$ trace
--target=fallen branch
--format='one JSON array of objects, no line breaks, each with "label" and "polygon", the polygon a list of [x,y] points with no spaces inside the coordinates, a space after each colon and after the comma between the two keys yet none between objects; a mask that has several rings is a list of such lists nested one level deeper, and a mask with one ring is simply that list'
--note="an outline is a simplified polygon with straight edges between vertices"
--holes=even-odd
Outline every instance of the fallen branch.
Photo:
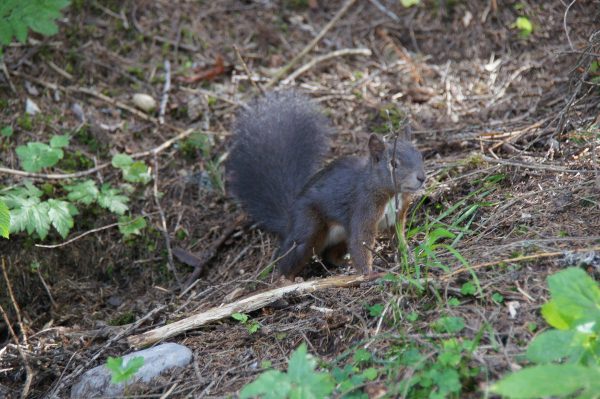
[{"label": "fallen branch", "polygon": [[302,295],[330,288],[342,288],[355,286],[365,282],[371,282],[381,277],[386,273],[379,273],[370,275],[337,276],[323,279],[287,285],[253,295],[232,303],[210,309],[206,311],[143,333],[129,337],[127,342],[132,346],[137,348],[146,346],[196,328],[214,321],[228,317],[237,312],[246,313],[262,308],[290,294]]}]

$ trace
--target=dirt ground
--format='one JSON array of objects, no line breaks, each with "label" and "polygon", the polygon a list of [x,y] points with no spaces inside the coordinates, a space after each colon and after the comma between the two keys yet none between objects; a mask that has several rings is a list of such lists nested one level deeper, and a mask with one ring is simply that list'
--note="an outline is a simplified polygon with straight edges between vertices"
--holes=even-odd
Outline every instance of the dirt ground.
[{"label": "dirt ground", "polygon": [[[473,277],[450,252],[439,249],[438,263],[414,265],[408,274],[431,279],[433,289],[420,290],[378,283],[291,296],[282,303],[249,313],[262,326],[254,335],[232,318],[215,322],[168,340],[191,347],[195,360],[184,371],[134,391],[134,396],[159,397],[170,389],[169,397],[227,397],[257,377],[265,360],[284,370],[291,352],[302,342],[326,363],[344,365],[344,355],[366,345],[380,356],[401,342],[427,343],[437,337],[431,325],[442,316],[462,317],[467,325],[458,337],[481,340],[471,362],[484,370],[463,385],[461,397],[482,397],[488,384],[519,365],[517,357],[544,323],[538,310],[547,298],[545,277],[563,267],[578,264],[578,254],[600,250],[599,76],[591,64],[600,61],[600,4],[596,1],[576,1],[569,9],[562,1],[423,1],[419,7],[405,8],[397,1],[355,1],[307,54],[272,87],[296,87],[320,103],[337,129],[330,157],[364,152],[367,134],[395,129],[405,115],[411,120],[417,147],[423,152],[428,176],[427,187],[410,212],[412,228],[440,221],[461,236],[449,241],[472,268],[483,291],[471,296],[460,290]],[[0,396],[19,397],[30,375],[29,397],[68,396],[70,386],[81,372],[131,350],[126,338],[207,309],[271,286],[271,277],[263,272],[278,245],[276,238],[243,221],[241,208],[211,180],[211,169],[227,151],[235,111],[259,92],[248,78],[248,70],[258,85],[268,87],[275,73],[310,43],[345,4],[341,1],[74,1],[60,24],[60,34],[49,38],[33,35],[31,43],[7,47],[4,58],[8,75],[0,72],[0,126],[12,125],[16,131],[11,142],[0,141],[0,165],[20,169],[14,147],[32,140],[46,140],[54,134],[72,134],[71,148],[94,162],[45,172],[73,172],[109,161],[114,152],[137,153],[155,148],[189,127],[206,134],[212,140],[209,154],[179,140],[157,155],[159,198],[172,248],[179,247],[209,258],[192,287],[182,293],[168,266],[168,250],[151,184],[132,193],[131,214],[146,216],[148,228],[134,240],[124,240],[116,228],[101,229],[53,249],[37,247],[42,241],[20,233],[0,242],[0,254],[7,272],[0,281],[0,301],[21,341],[28,363],[24,362],[5,322],[0,320]],[[163,125],[152,115],[131,111],[131,95],[142,92],[161,100],[165,77],[165,60],[170,61],[172,82]],[[91,209],[82,211],[68,239],[115,222],[114,214]],[[392,240],[384,234],[378,242],[375,270],[401,274]],[[350,266],[326,271],[317,262],[305,271],[304,279],[354,273]],[[533,24],[533,34],[524,38],[514,26],[516,18],[525,14]],[[371,318],[368,307],[376,304],[394,304],[395,312]],[[56,180],[36,178],[35,182],[57,196],[64,195]],[[98,181],[118,181],[118,170],[105,168],[92,175]],[[23,116],[27,97],[36,101],[42,112],[29,120]],[[362,388],[371,397],[389,381],[382,376]],[[294,70],[323,55],[333,55],[288,81]],[[195,269],[175,260],[177,276],[184,282]],[[23,177],[0,173],[0,187],[18,184]],[[426,236],[417,228],[408,245],[416,249]],[[67,241],[52,233],[43,244],[59,244]],[[343,49],[368,49],[359,54],[331,54]],[[585,268],[597,278],[600,265]],[[519,305],[514,316],[509,313],[509,303]],[[458,306],[447,305],[451,297],[460,299]],[[144,160],[154,167],[152,155]],[[7,280],[15,295],[8,295]]]}]

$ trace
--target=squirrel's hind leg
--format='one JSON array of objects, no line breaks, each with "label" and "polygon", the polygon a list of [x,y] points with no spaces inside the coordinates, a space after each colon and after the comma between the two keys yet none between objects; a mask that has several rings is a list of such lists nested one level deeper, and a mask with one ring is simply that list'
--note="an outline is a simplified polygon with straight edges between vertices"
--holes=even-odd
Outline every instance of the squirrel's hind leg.
[{"label": "squirrel's hind leg", "polygon": [[334,266],[339,267],[343,265],[345,260],[344,258],[348,251],[348,245],[346,241],[342,241],[342,242],[329,246],[324,249],[322,253],[322,257],[326,264]]},{"label": "squirrel's hind leg", "polygon": [[291,280],[295,278],[307,264],[313,254],[318,254],[322,251],[327,230],[325,224],[314,218],[306,218],[303,225],[299,226],[295,225],[290,231],[296,234],[290,234],[282,243],[281,247],[279,248],[277,258],[281,258],[278,263],[278,269],[280,274]]}]

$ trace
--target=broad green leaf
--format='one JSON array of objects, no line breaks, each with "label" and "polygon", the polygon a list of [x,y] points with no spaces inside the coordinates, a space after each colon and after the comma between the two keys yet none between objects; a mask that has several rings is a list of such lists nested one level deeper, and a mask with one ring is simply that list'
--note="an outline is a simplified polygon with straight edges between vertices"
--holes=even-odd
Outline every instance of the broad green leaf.
[{"label": "broad green leaf", "polygon": [[147,184],[151,179],[149,169],[145,163],[141,161],[136,161],[129,166],[122,169],[124,180],[134,183],[140,183]]},{"label": "broad green leaf", "polygon": [[19,146],[16,148],[16,152],[19,159],[24,170],[28,172],[39,172],[42,168],[54,166],[64,155],[62,150],[49,147],[48,145],[38,142],[30,142],[25,146]]},{"label": "broad green leaf", "polygon": [[14,197],[19,205],[11,209],[11,224],[10,231],[14,233],[25,231],[31,236],[35,231],[42,240],[46,238],[51,224],[50,218],[48,214],[49,210],[48,202],[40,202],[39,198],[31,197],[27,198],[19,197]]},{"label": "broad green leaf", "polygon": [[142,217],[138,217],[134,219],[128,216],[120,216],[118,222],[119,220],[119,230],[123,235],[126,239],[134,235],[141,235],[141,231],[146,227],[146,220]]},{"label": "broad green leaf", "polygon": [[419,4],[421,0],[400,0],[401,5],[406,8],[408,8]]},{"label": "broad green leaf", "polygon": [[433,324],[433,328],[437,331],[449,333],[456,333],[462,331],[465,327],[464,319],[460,317],[441,317]]},{"label": "broad green leaf", "polygon": [[52,226],[56,229],[63,239],[67,236],[70,230],[73,226],[74,222],[68,202],[52,199],[47,200],[48,206],[48,215],[52,224]]},{"label": "broad green leaf", "polygon": [[247,399],[249,398],[260,397],[264,399],[284,399],[289,397],[290,392],[292,389],[292,385],[287,375],[277,370],[269,370],[260,375],[258,379],[247,385],[241,390],[239,395],[240,399]]},{"label": "broad green leaf", "polygon": [[109,184],[104,184],[101,188],[100,192],[98,196],[98,204],[102,207],[109,210],[114,213],[119,215],[123,215],[128,209],[127,203],[130,199],[124,195],[122,195],[120,190],[115,188],[111,188]]},{"label": "broad green leaf", "polygon": [[115,358],[110,356],[107,360],[106,366],[111,372],[111,384],[117,384],[121,382],[127,381],[132,378],[137,371],[142,367],[144,363],[144,359],[141,355],[128,360],[126,364],[124,364],[124,359],[120,357]]},{"label": "broad green leaf", "polygon": [[517,17],[516,21],[515,22],[515,27],[520,30],[520,34],[524,37],[528,37],[533,31],[533,25],[530,20],[526,17],[520,16],[522,17]]},{"label": "broad green leaf", "polygon": [[560,360],[568,356],[572,351],[571,344],[574,340],[575,332],[573,331],[551,330],[537,335],[529,345],[526,353],[527,359],[535,363],[548,363]]},{"label": "broad green leaf", "polygon": [[377,370],[375,368],[371,367],[364,370],[362,375],[367,379],[371,381],[375,380],[377,378],[378,374]]},{"label": "broad green leaf", "polygon": [[82,203],[85,205],[89,205],[96,201],[99,195],[99,191],[94,181],[92,180],[86,180],[82,182],[77,184],[64,186],[65,190],[69,191],[67,198],[71,201]]},{"label": "broad green leaf", "polygon": [[240,323],[244,324],[248,321],[249,317],[247,314],[236,312],[231,315],[232,318],[236,320],[242,322]]},{"label": "broad green leaf", "polygon": [[370,352],[364,349],[357,349],[354,354],[353,359],[355,363],[362,363],[367,362],[371,360],[372,356]]},{"label": "broad green leaf", "polygon": [[69,135],[54,135],[50,141],[50,147],[53,148],[63,148],[68,146],[69,145],[70,137]]},{"label": "broad green leaf", "polygon": [[0,236],[3,237],[7,239],[9,238],[10,222],[10,215],[9,210],[6,204],[1,200],[0,201]]},{"label": "broad green leaf", "polygon": [[6,126],[0,130],[0,134],[1,136],[9,138],[10,137],[13,135],[13,130],[11,126]]},{"label": "broad green leaf", "polygon": [[128,167],[134,162],[132,158],[128,155],[119,153],[120,154],[115,154],[112,159],[111,163],[113,167],[121,169]]},{"label": "broad green leaf", "polygon": [[291,355],[288,367],[288,375],[291,381],[295,386],[289,398],[323,398],[329,395],[333,391],[335,384],[329,375],[323,373],[319,373],[314,370],[316,366],[316,361],[312,356],[307,354],[306,344],[302,343]]},{"label": "broad green leaf", "polygon": [[581,268],[571,267],[548,277],[548,285],[554,305],[564,320],[569,323],[569,327],[573,327],[574,323],[579,324],[599,319],[600,317],[600,289],[595,281],[584,272]]},{"label": "broad green leaf", "polygon": [[580,390],[590,388],[592,380],[596,380],[600,378],[600,369],[591,369],[579,365],[569,364],[562,365],[550,364],[546,364],[523,369],[504,378],[492,386],[490,390],[495,393],[515,399],[530,399],[555,396],[562,397],[572,394]]},{"label": "broad green leaf", "polygon": [[573,319],[567,315],[563,315],[560,310],[555,301],[551,300],[542,306],[541,313],[544,318],[548,324],[557,329],[562,330],[567,330],[572,325]]}]

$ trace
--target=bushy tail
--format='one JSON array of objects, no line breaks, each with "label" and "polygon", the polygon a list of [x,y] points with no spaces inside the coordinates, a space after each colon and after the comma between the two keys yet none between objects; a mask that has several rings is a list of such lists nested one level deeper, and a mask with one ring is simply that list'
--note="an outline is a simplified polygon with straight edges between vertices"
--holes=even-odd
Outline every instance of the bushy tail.
[{"label": "bushy tail", "polygon": [[331,130],[328,120],[311,100],[304,96],[294,92],[272,92],[250,104],[249,108],[240,112],[234,126],[234,140],[227,165],[230,191],[239,199],[246,210],[264,228],[281,236],[285,233],[290,209],[296,197],[310,177],[318,170],[329,147],[329,138]]}]

